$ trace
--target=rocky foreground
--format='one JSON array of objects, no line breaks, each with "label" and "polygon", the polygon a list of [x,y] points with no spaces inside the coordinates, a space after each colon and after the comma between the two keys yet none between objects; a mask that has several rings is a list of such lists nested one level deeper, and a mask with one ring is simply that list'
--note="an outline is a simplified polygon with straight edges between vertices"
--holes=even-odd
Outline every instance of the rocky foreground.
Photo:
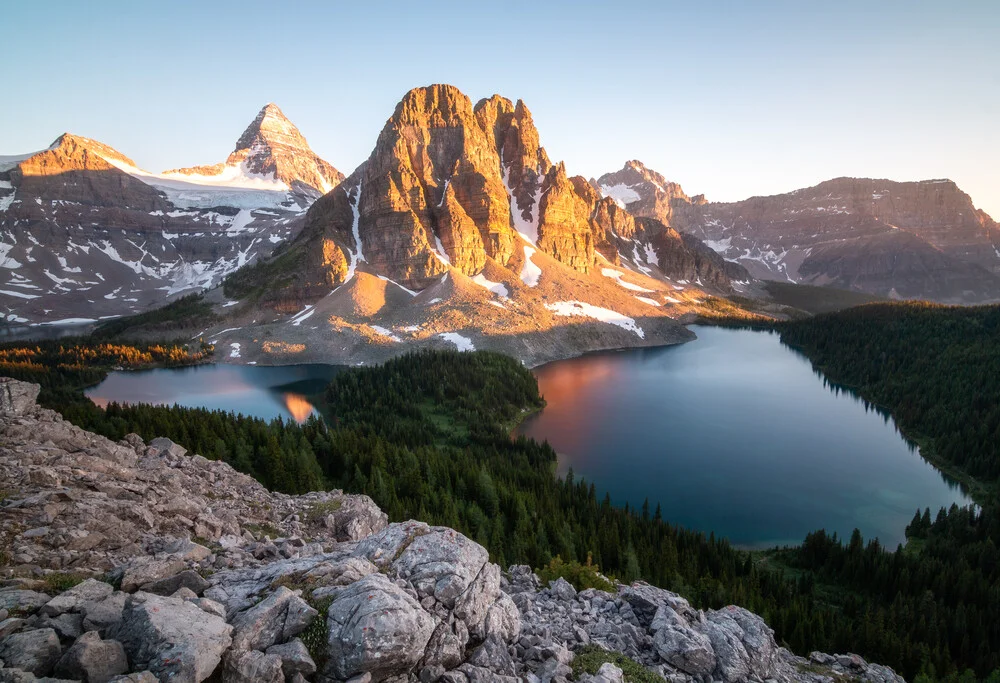
[{"label": "rocky foreground", "polygon": [[[624,654],[670,682],[903,681],[888,668],[867,663],[856,655],[798,657],[778,646],[763,619],[737,606],[702,612],[674,593],[639,582],[610,593],[590,589],[579,592],[561,578],[545,588],[528,566],[514,566],[506,573],[490,562],[487,550],[456,531],[415,521],[391,524],[370,498],[336,491],[295,496],[272,493],[224,463],[209,461],[164,438],[147,443],[133,434],[118,444],[78,428],[35,403],[38,386],[0,377],[0,603],[0,683],[71,680],[193,683],[208,679],[229,683],[318,681],[456,683],[572,681],[574,653],[589,644]],[[574,680],[606,683],[627,681],[618,667],[606,662],[596,674],[581,674]]]}]

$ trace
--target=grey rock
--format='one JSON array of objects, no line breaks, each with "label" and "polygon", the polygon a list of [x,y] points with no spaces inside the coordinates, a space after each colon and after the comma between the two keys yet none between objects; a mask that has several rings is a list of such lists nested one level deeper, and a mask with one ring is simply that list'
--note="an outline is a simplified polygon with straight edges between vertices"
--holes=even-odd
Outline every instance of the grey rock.
[{"label": "grey rock", "polygon": [[84,618],[82,626],[85,631],[97,631],[104,635],[109,628],[117,624],[121,619],[128,595],[121,591],[113,593],[102,600],[84,603],[81,607]]},{"label": "grey rock", "polygon": [[42,617],[39,625],[44,628],[51,628],[56,631],[62,641],[71,641],[81,636],[84,631],[82,626],[83,616],[78,613],[65,613],[55,617]]},{"label": "grey rock", "polygon": [[515,676],[516,668],[505,643],[496,638],[488,638],[484,643],[474,650],[468,660],[468,664],[486,669],[496,674],[507,676]]},{"label": "grey rock", "polygon": [[191,590],[195,595],[199,595],[210,586],[209,582],[193,570],[185,570],[171,576],[147,583],[141,587],[141,591],[162,595],[171,595],[182,587]]},{"label": "grey rock", "polygon": [[114,589],[110,584],[94,579],[88,579],[53,598],[40,608],[40,614],[48,616],[57,616],[66,612],[80,611],[84,604],[102,601],[113,593]]},{"label": "grey rock", "polygon": [[58,636],[53,629],[39,629],[30,631],[25,631],[11,635],[0,642],[0,658],[8,668],[19,669],[29,672],[37,676],[45,676],[50,673],[62,654],[62,650]]},{"label": "grey rock", "polygon": [[257,605],[237,615],[233,620],[233,647],[238,650],[245,649],[265,650],[272,645],[286,641],[302,632],[319,613],[294,592],[282,585],[278,589]]},{"label": "grey rock", "polygon": [[48,602],[52,598],[46,594],[29,590],[13,589],[0,590],[0,607],[9,611],[16,611],[28,613],[33,613]]},{"label": "grey rock", "polygon": [[653,642],[657,652],[662,659],[680,670],[693,675],[704,675],[711,674],[716,668],[716,655],[709,637],[692,629],[674,625],[669,625],[663,627],[654,634]]},{"label": "grey rock", "polygon": [[128,599],[120,622],[110,630],[111,636],[122,643],[134,668],[147,669],[161,679],[165,678],[175,683],[198,683],[211,675],[221,661],[222,655],[231,644],[232,627],[219,617],[208,614],[192,604],[179,599],[138,592]]},{"label": "grey rock", "polygon": [[577,593],[576,589],[565,579],[561,577],[550,583],[549,589],[555,598],[559,600],[566,601],[572,600],[576,597]]},{"label": "grey rock", "polygon": [[159,683],[159,679],[150,672],[148,671],[142,671],[119,676],[116,676],[109,680],[109,683]]},{"label": "grey rock", "polygon": [[36,409],[36,401],[41,385],[15,380],[4,376],[0,380],[0,416],[9,417],[16,417],[32,412]]},{"label": "grey rock", "polygon": [[279,657],[281,661],[281,668],[285,676],[289,678],[298,673],[304,676],[312,676],[317,670],[316,665],[304,643],[297,637],[285,643],[271,646],[265,651],[269,655],[274,655]]},{"label": "grey rock", "polygon": [[187,454],[187,449],[164,437],[159,437],[150,441],[146,449],[146,457],[163,457],[180,458]]},{"label": "grey rock", "polygon": [[171,577],[186,569],[186,563],[178,557],[172,557],[159,558],[147,556],[133,559],[129,564],[124,567],[121,579],[121,590],[130,593],[145,585]]},{"label": "grey rock", "polygon": [[284,683],[285,678],[282,672],[282,661],[278,656],[254,650],[241,650],[233,649],[226,654],[222,677],[222,683]]},{"label": "grey rock", "polygon": [[421,608],[416,600],[382,574],[372,574],[345,588],[335,598],[328,610],[328,625],[329,633],[327,674],[344,680],[365,671],[380,681],[391,676],[410,672],[421,659],[435,626],[435,619]]},{"label": "grey rock", "polygon": [[54,673],[58,676],[82,681],[86,683],[106,683],[117,675],[127,673],[128,663],[125,651],[121,643],[113,640],[101,640],[99,634],[93,631],[82,635],[66,652],[56,665]]},{"label": "grey rock", "polygon": [[25,625],[25,620],[20,618],[7,618],[0,622],[0,640],[1,640],[18,631]]}]

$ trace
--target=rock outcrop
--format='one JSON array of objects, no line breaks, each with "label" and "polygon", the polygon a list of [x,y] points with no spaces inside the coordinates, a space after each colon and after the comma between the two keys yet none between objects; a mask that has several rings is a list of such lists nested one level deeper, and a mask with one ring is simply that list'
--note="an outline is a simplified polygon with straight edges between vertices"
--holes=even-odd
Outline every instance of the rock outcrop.
[{"label": "rock outcrop", "polygon": [[[671,682],[756,681],[833,683],[847,676],[874,683],[901,683],[893,672],[854,655],[797,657],[777,645],[772,632],[758,616],[738,607],[702,612],[676,594],[637,582],[608,593],[590,589],[579,592],[561,578],[545,588],[529,567],[516,566],[503,573],[481,546],[452,529],[412,521],[390,524],[370,499],[338,492],[289,497],[268,492],[224,464],[206,460],[163,438],[146,444],[133,434],[120,445],[79,429],[33,403],[38,388],[3,378],[0,393],[8,397],[0,414],[0,487],[7,495],[0,507],[0,528],[6,549],[0,597],[0,681],[68,680],[196,683],[210,679],[233,683],[255,682],[558,683],[569,681],[575,651],[589,643],[620,652]],[[576,679],[593,683],[625,683],[620,669],[608,663],[596,674]],[[93,576],[60,593],[58,578]]]}]

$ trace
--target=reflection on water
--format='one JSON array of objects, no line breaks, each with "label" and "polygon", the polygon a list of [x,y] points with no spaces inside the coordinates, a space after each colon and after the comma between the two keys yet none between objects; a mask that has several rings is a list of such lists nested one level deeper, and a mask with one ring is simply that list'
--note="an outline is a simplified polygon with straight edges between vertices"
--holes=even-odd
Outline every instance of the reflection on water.
[{"label": "reflection on water", "polygon": [[306,395],[321,392],[327,383],[341,370],[342,366],[310,364],[302,365],[270,367],[266,366],[203,365],[193,367],[132,372],[113,372],[99,385],[87,391],[87,396],[96,404],[103,407],[110,402],[173,405],[227,411],[265,419],[282,418],[303,422],[316,412]]},{"label": "reflection on water", "polygon": [[807,532],[823,527],[847,537],[855,527],[891,546],[904,540],[903,532],[917,508],[970,503],[961,489],[928,464],[896,430],[894,422],[852,394],[826,382],[806,358],[781,345],[776,334],[694,326],[699,339],[680,346],[598,354],[548,364],[535,371],[548,406],[517,431],[537,439],[547,439],[560,455],[559,470],[563,474],[571,467],[618,503],[661,505],[665,520],[724,536],[745,547],[800,543]]},{"label": "reflection on water", "polygon": [[284,405],[296,422],[301,423],[305,422],[307,418],[315,412],[315,408],[303,395],[294,393],[283,393]]}]

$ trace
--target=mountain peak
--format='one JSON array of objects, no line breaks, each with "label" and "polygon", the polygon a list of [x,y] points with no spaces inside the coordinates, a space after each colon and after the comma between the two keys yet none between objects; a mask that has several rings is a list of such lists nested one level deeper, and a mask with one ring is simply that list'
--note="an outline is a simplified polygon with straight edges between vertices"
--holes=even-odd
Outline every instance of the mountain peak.
[{"label": "mountain peak", "polygon": [[328,193],[345,177],[338,170],[313,152],[304,136],[275,103],[267,103],[237,140],[235,148],[224,164],[175,169],[164,172],[169,175],[184,175],[217,176],[226,172],[226,167],[239,167],[241,172],[254,177],[263,177],[279,181],[290,189],[311,195]]},{"label": "mountain peak", "polygon": [[294,124],[287,118],[279,107],[273,103],[268,103],[259,112],[252,123],[245,130],[236,143],[235,152],[253,147],[257,145],[273,146],[277,145],[305,150],[309,150],[308,142]]}]

